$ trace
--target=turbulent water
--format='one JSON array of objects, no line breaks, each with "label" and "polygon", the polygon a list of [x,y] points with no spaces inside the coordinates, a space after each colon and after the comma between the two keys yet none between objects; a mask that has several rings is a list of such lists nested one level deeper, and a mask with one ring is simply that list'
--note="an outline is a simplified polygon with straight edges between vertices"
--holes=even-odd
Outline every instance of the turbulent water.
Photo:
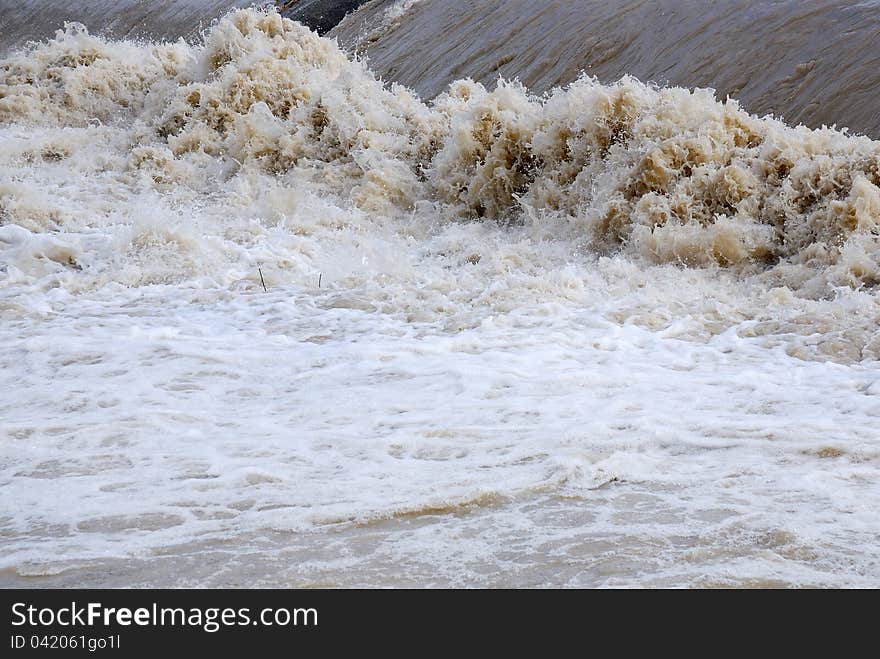
[{"label": "turbulent water", "polygon": [[[0,56],[29,40],[50,39],[65,22],[78,22],[89,26],[97,33],[114,38],[173,40],[178,38],[197,39],[201,31],[229,10],[261,4],[253,0],[79,0],[67,3],[49,0],[0,0]],[[275,0],[263,0],[263,5],[274,4],[283,16],[297,20],[323,34],[335,25],[346,15],[366,0]]]},{"label": "turbulent water", "polygon": [[[38,585],[772,585],[871,586],[880,579],[880,435],[880,142],[828,128],[794,127],[716,99],[711,91],[649,85],[629,76],[607,84],[584,75],[539,97],[518,83],[456,80],[431,101],[378,80],[367,64],[270,8],[226,14],[195,42],[110,41],[75,24],[0,61],[0,529],[0,583]],[[401,24],[416,5],[407,0],[380,15]]]},{"label": "turbulent water", "polygon": [[751,112],[776,114],[792,124],[803,123],[813,128],[836,124],[880,139],[880,115],[876,95],[880,80],[880,1],[834,0],[572,0],[544,2],[529,0],[481,0],[472,3],[455,0],[373,0],[332,31],[350,49],[370,57],[371,68],[379,75],[408,85],[427,98],[443,91],[450,82],[466,76],[490,85],[499,77],[518,79],[538,93],[575,81],[584,70],[608,83],[627,75],[662,84],[716,88],[719,97],[734,96]]}]

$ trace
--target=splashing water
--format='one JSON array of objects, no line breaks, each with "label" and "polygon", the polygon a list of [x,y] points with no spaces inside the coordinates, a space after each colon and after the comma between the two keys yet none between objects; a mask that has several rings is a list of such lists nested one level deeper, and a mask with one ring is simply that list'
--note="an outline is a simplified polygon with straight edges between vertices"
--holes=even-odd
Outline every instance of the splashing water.
[{"label": "splashing water", "polygon": [[[266,8],[225,15],[196,44],[108,41],[75,24],[0,61],[0,351],[4,396],[0,409],[0,538],[9,581],[59,572],[36,583],[105,583],[94,568],[117,562],[149,584],[527,585],[748,584],[870,585],[878,579],[877,515],[880,318],[880,143],[833,129],[812,130],[749,114],[706,90],[658,88],[628,77],[607,86],[587,77],[539,97],[513,82],[492,90],[463,79],[428,103],[401,86],[386,85],[330,41]],[[195,553],[216,557],[181,574],[173,565]]]}]

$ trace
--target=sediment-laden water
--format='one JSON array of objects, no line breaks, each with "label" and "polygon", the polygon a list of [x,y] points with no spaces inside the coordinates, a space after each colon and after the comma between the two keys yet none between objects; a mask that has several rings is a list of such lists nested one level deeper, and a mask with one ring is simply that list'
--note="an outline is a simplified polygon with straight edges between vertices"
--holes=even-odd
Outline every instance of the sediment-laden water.
[{"label": "sediment-laden water", "polygon": [[[399,25],[373,38],[369,61],[270,10],[236,9],[193,41],[112,40],[72,23],[54,38],[12,50],[0,64],[0,504],[1,583],[25,585],[696,586],[721,585],[871,586],[878,582],[880,414],[880,142],[832,128],[796,127],[701,90],[575,75],[562,87],[549,71],[533,91],[517,82],[481,85],[481,54],[461,55],[475,67],[432,95],[377,79],[381,48],[402,48],[422,8],[407,1],[383,8],[372,2],[341,24]],[[426,0],[424,12],[447,7]]]}]

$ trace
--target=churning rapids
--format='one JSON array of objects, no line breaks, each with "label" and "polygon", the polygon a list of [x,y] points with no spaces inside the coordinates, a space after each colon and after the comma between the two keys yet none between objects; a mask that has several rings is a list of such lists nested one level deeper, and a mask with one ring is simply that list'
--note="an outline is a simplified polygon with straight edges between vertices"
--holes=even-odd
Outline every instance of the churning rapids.
[{"label": "churning rapids", "polygon": [[[753,114],[707,90],[652,86],[629,76],[607,85],[585,75],[538,96],[516,82],[454,81],[432,100],[376,78],[366,63],[272,9],[238,9],[216,21],[197,42],[112,40],[70,23],[53,38],[12,50],[0,65],[0,585],[651,586],[768,585],[877,586],[880,574],[880,142],[833,128],[812,129]],[[409,0],[381,15],[396,20],[417,4]]]}]

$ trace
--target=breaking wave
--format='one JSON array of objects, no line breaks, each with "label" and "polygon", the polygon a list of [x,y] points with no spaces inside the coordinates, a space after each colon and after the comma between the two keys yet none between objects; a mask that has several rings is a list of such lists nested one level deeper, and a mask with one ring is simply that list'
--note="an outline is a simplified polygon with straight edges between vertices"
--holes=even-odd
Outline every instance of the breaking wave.
[{"label": "breaking wave", "polygon": [[[718,101],[710,90],[658,87],[627,77],[606,85],[587,75],[538,97],[517,82],[500,82],[493,91],[469,79],[458,80],[428,103],[400,85],[381,83],[362,60],[348,58],[338,45],[269,9],[231,12],[207,31],[199,44],[110,41],[70,24],[52,40],[27,46],[0,62],[0,122],[11,128],[5,166],[21,170],[0,183],[0,235],[7,259],[23,277],[62,273],[67,286],[86,287],[117,281],[131,286],[210,273],[229,284],[223,274],[250,249],[254,228],[228,226],[229,195],[249,222],[285,226],[286,241],[298,236],[297,255],[310,254],[342,228],[352,235],[392,223],[397,238],[415,239],[414,218],[423,218],[422,237],[443,226],[529,227],[529,238],[567,243],[571,256],[622,257],[647,264],[716,268],[753,281],[763,290],[786,290],[803,300],[833,299],[842,288],[866,292],[871,306],[880,274],[880,142],[831,128],[791,127],[776,119],[749,114],[734,100]],[[29,182],[24,173],[37,162],[84,173],[98,186],[61,206]],[[135,192],[140,203],[154,195],[175,219],[122,217],[113,202]],[[464,237],[440,251],[457,266],[478,263],[492,247]],[[137,262],[150,263],[149,274],[131,280],[121,276]],[[519,267],[541,269],[544,251],[535,248]],[[277,257],[280,271],[306,268],[291,257]],[[43,128],[41,141],[22,137],[27,126]],[[197,222],[180,221],[195,205],[204,211]],[[860,333],[860,351],[873,334]],[[97,249],[99,226],[106,230]]]},{"label": "breaking wave", "polygon": [[371,68],[381,77],[407,85],[426,99],[442,92],[453,80],[466,76],[492,86],[499,77],[520,80],[532,91],[542,93],[574,81],[585,71],[607,83],[628,75],[667,86],[716,88],[718,97],[734,96],[752,113],[777,115],[792,125],[803,123],[813,128],[836,124],[880,139],[880,114],[877,110],[876,90],[880,82],[880,54],[876,28],[880,15],[880,4],[875,0],[853,2],[846,0],[728,0],[724,2],[695,2],[691,0],[570,0],[550,3],[525,0],[483,0],[465,3],[454,0],[373,0],[341,22],[331,33],[352,51],[369,58]]},{"label": "breaking wave", "polygon": [[[380,79],[375,65],[271,9],[240,9],[224,15],[195,41],[115,39],[70,23],[53,38],[19,47],[0,62],[0,488],[1,581],[33,585],[426,585],[868,585],[877,583],[877,420],[880,402],[880,142],[832,128],[795,127],[699,89],[651,84],[630,76],[601,80],[584,74],[544,90],[505,80],[490,88],[463,71],[434,97]],[[375,44],[387,43],[440,0],[365,4],[364,12],[382,11]],[[527,3],[556,9],[582,3]]]}]

